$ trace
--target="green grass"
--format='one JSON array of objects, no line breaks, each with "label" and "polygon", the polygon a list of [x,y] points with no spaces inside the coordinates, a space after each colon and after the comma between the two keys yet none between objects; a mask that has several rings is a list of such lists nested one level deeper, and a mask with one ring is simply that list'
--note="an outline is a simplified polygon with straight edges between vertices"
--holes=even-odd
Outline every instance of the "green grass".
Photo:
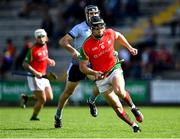
[{"label": "green grass", "polygon": [[[54,114],[57,108],[53,107],[45,107],[40,113],[40,121],[29,121],[32,111],[32,107],[24,109],[13,107],[0,107],[0,138],[62,138],[176,138],[180,137],[180,109],[177,107],[140,107],[145,119],[143,123],[139,124],[142,128],[142,132],[137,134],[133,133],[131,128],[120,119],[116,115],[113,110],[109,107],[98,107],[99,113],[98,117],[96,118],[90,116],[88,107],[65,107],[63,115],[63,129],[54,129]],[[126,109],[127,111],[133,119],[135,119],[127,107]]]}]

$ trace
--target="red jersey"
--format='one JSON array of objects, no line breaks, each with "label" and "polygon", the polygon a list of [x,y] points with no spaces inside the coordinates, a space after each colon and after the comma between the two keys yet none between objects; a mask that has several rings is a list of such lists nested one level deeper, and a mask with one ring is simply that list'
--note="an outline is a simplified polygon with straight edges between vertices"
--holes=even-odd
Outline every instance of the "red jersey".
[{"label": "red jersey", "polygon": [[29,48],[28,54],[26,56],[25,61],[29,64],[37,71],[42,73],[43,75],[46,74],[47,66],[48,52],[47,45],[41,46],[40,46],[36,44],[30,49]]},{"label": "red jersey", "polygon": [[115,31],[114,31],[111,29],[106,29],[103,36],[100,40],[95,39],[93,36],[89,37],[84,43],[82,49],[83,50],[81,55],[82,57],[82,59],[88,59],[91,64],[93,69],[97,71],[106,72],[113,68],[115,65],[117,61],[117,59],[114,55],[114,49],[115,35]]}]

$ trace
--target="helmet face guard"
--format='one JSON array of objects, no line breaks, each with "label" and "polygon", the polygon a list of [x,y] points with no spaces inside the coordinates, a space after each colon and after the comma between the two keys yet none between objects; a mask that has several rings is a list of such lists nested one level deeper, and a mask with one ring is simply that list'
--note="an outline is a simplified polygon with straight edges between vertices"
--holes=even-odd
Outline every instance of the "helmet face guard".
[{"label": "helmet face guard", "polygon": [[[92,18],[91,16],[90,25],[92,31],[92,35],[97,39],[101,39],[104,33],[105,26],[105,22],[104,21],[101,17],[97,16],[93,16]],[[98,34],[97,32],[94,32],[94,30],[98,30]]]},{"label": "helmet face guard", "polygon": [[98,14],[99,16],[100,12],[97,6],[93,5],[89,5],[85,7],[85,12],[86,20],[89,25],[90,21],[90,17],[91,19],[90,14],[94,14],[92,13],[97,14]]}]

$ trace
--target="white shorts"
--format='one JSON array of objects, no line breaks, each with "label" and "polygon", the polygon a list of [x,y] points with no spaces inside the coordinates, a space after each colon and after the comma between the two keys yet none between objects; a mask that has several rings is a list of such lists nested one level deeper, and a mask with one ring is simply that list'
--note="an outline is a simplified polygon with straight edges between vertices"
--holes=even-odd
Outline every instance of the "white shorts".
[{"label": "white shorts", "polygon": [[28,83],[28,85],[31,91],[44,91],[46,87],[50,87],[50,83],[48,79],[44,78],[31,77],[27,77]]},{"label": "white shorts", "polygon": [[114,76],[120,76],[118,77],[122,76],[123,78],[123,72],[121,68],[117,68],[119,69],[116,69],[107,77],[101,80],[96,81],[96,84],[100,93],[103,93],[108,90],[112,88],[112,81]]}]

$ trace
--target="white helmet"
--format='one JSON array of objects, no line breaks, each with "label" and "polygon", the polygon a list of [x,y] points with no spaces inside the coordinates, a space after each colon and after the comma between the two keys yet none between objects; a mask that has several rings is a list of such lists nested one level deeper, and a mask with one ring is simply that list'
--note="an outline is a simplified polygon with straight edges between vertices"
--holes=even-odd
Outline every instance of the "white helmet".
[{"label": "white helmet", "polygon": [[35,38],[38,38],[38,36],[47,36],[47,34],[45,30],[43,29],[38,29],[34,31],[34,34]]},{"label": "white helmet", "polygon": [[89,24],[90,20],[89,13],[93,12],[96,13],[100,14],[100,11],[97,6],[93,5],[87,5],[85,8],[85,14],[87,23]]}]

